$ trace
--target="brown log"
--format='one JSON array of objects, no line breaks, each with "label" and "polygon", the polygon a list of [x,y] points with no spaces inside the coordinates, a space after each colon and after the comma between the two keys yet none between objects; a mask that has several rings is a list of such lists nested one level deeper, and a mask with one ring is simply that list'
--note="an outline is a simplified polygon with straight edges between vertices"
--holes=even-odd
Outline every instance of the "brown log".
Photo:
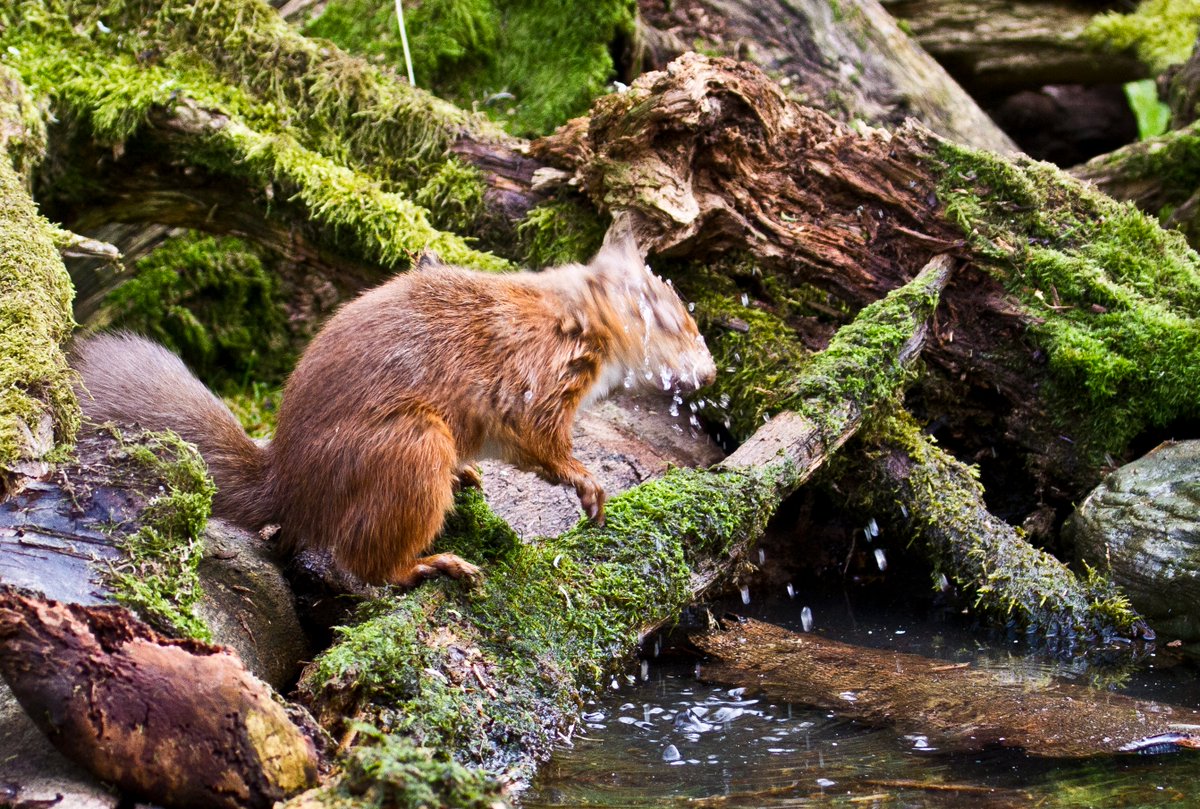
[{"label": "brown log", "polygon": [[1095,48],[1082,34],[1094,15],[1119,4],[1084,0],[1022,0],[1013,3],[1000,0],[882,0],[883,6],[904,24],[923,48],[939,61],[957,80],[976,93],[984,90],[1009,92],[1052,84],[1117,84],[1147,77],[1148,69],[1132,55],[1105,53]]},{"label": "brown log", "polygon": [[1200,737],[1195,734],[1200,711],[1132,698],[1061,681],[1030,688],[966,664],[954,664],[911,654],[878,650],[837,642],[812,633],[799,634],[752,620],[731,623],[725,630],[692,637],[693,642],[714,659],[701,665],[699,675],[702,680],[763,691],[775,699],[820,707],[857,720],[927,737],[932,749],[970,752],[992,747],[1018,748],[1042,757],[1076,757],[1200,748]]},{"label": "brown log", "polygon": [[247,672],[237,657],[218,647],[162,637],[119,607],[86,607],[24,596],[8,588],[0,592],[0,670],[23,708],[61,752],[102,779],[156,803],[174,807],[266,807],[315,783],[319,757],[312,739],[293,723],[270,689]]},{"label": "brown log", "polygon": [[725,55],[752,62],[780,79],[790,95],[843,121],[861,120],[875,126],[898,127],[911,117],[951,140],[1003,153],[1017,152],[1015,145],[946,71],[899,28],[894,18],[875,0],[840,0],[836,5],[824,0],[690,0],[683,2],[643,0],[639,4],[642,18],[657,28],[654,36],[648,37],[651,56],[645,67],[658,70],[701,40]]}]

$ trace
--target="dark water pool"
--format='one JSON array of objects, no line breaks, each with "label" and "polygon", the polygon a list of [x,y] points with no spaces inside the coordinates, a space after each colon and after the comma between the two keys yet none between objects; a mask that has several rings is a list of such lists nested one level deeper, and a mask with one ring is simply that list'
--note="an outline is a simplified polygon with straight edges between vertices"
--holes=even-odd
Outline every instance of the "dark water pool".
[{"label": "dark water pool", "polygon": [[[1193,752],[1155,756],[1051,762],[1008,750],[961,756],[939,753],[923,736],[864,726],[824,711],[772,700],[766,695],[697,681],[694,662],[656,660],[650,652],[649,659],[619,678],[589,705],[570,747],[561,747],[522,802],[525,807],[653,807],[662,806],[775,807],[809,805],[904,807],[1115,807],[1200,806],[1200,754]],[[1129,653],[1110,654],[1105,661],[1031,649],[1024,639],[991,635],[968,627],[960,615],[927,610],[921,615],[893,600],[835,595],[820,599],[783,597],[730,606],[739,612],[800,630],[802,607],[810,607],[814,631],[848,642],[930,656],[990,669],[996,676],[1033,688],[1054,678],[1063,678],[1187,707],[1200,705],[1200,672],[1169,650],[1143,650],[1135,666]]]}]

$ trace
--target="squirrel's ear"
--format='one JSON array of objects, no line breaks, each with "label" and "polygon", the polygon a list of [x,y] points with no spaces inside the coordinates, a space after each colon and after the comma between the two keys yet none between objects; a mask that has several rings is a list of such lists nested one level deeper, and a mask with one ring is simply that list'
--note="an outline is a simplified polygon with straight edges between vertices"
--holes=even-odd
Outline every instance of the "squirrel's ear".
[{"label": "squirrel's ear", "polygon": [[424,250],[415,264],[413,269],[418,271],[424,269],[445,266],[444,263],[437,254],[429,250]]},{"label": "squirrel's ear", "polygon": [[623,212],[617,214],[607,232],[602,246],[591,262],[591,266],[602,270],[617,271],[626,271],[644,266],[644,253],[638,245],[632,224],[632,215]]}]

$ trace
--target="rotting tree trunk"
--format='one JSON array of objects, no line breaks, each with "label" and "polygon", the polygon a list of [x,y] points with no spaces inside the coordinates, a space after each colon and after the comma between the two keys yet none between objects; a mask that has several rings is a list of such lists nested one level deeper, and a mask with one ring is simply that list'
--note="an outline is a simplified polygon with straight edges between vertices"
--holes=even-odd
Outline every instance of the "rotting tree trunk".
[{"label": "rotting tree trunk", "polygon": [[716,659],[701,664],[699,675],[702,680],[764,692],[772,699],[829,709],[842,716],[928,738],[929,750],[971,752],[998,747],[1020,748],[1033,755],[1063,758],[1200,748],[1200,738],[1188,730],[1196,727],[1197,710],[1135,699],[1071,683],[1057,682],[1031,688],[967,664],[955,664],[905,653],[872,649],[833,641],[816,634],[798,634],[753,620],[730,622],[726,629],[690,638],[702,651]]},{"label": "rotting tree trunk", "polygon": [[315,783],[318,772],[318,750],[275,700],[269,688],[248,673],[234,654],[199,642],[167,639],[134,620],[124,608],[73,606],[26,596],[0,589],[0,670],[23,707],[63,754],[129,793],[175,807],[267,807]]},{"label": "rotting tree trunk", "polygon": [[1052,84],[1117,84],[1147,77],[1147,68],[1132,55],[1105,53],[1083,35],[1092,18],[1102,11],[1119,7],[1118,3],[1083,0],[1022,0],[1013,3],[996,0],[882,0],[883,6],[909,30],[916,41],[973,92],[1009,92]]},{"label": "rotting tree trunk", "polygon": [[749,61],[782,80],[789,95],[842,121],[860,120],[875,126],[898,127],[911,117],[951,140],[1002,153],[1017,152],[1016,146],[942,68],[909,38],[876,0],[846,0],[834,4],[823,0],[692,0],[686,3],[665,3],[660,0],[642,0],[643,37],[661,45],[647,48],[646,67],[658,70],[700,41],[724,54]]}]

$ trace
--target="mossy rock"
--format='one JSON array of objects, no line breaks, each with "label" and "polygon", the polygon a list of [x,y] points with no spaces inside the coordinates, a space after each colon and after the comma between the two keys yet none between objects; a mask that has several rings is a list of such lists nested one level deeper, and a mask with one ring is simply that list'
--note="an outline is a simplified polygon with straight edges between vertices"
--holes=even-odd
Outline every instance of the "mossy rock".
[{"label": "mossy rock", "polygon": [[1200,642],[1200,440],[1163,444],[1145,456],[1112,472],[1083,502],[1067,526],[1069,534],[1074,540],[1080,560],[1110,576],[1163,639]]}]

